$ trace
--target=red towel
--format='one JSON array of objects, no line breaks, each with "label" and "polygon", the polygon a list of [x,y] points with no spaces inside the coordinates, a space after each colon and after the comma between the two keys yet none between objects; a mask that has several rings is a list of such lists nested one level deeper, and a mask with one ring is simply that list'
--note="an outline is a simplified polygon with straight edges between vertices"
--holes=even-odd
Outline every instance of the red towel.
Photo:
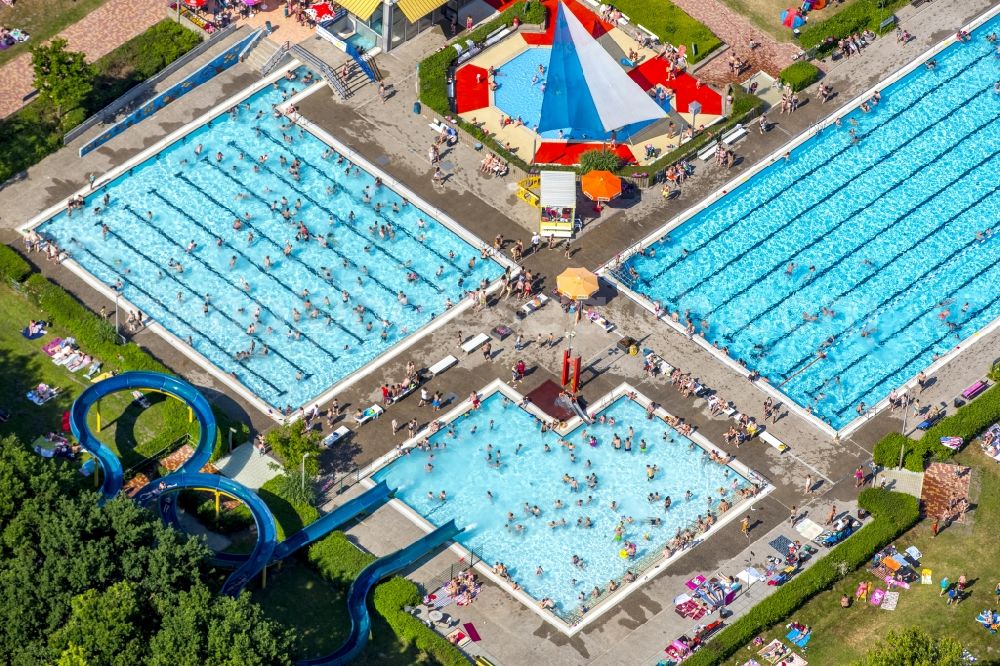
[{"label": "red towel", "polygon": [[478,632],[472,623],[464,623],[463,627],[468,636],[473,642],[477,642],[481,640],[480,636]]}]

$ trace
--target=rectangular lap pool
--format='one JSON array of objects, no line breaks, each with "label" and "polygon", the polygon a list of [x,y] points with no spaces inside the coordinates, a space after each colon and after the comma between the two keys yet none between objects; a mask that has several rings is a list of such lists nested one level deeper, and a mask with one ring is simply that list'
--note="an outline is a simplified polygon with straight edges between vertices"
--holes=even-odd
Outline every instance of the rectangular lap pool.
[{"label": "rectangular lap pool", "polygon": [[276,112],[273,106],[305,88],[306,69],[300,68],[294,81],[281,78],[87,195],[86,204],[72,213],[63,211],[35,228],[40,235],[57,243],[74,261],[202,355],[229,377],[235,378],[268,405],[284,410],[305,404],[409,336],[474,290],[502,274],[502,268],[438,219]]},{"label": "rectangular lap pool", "polygon": [[994,84],[1000,76],[1000,52],[986,37],[1000,28],[1000,19],[994,18],[974,32],[970,42],[952,44],[935,55],[936,67],[920,66],[820,131],[769,166],[612,270],[616,278],[764,378],[813,414],[837,430],[1000,315],[1000,273],[994,267],[1000,256],[1000,94]]},{"label": "rectangular lap pool", "polygon": [[680,540],[705,538],[697,524],[712,512],[718,522],[737,515],[739,505],[754,486],[748,481],[749,472],[710,460],[710,451],[670,427],[660,416],[647,420],[644,397],[630,400],[622,388],[605,400],[593,425],[582,424],[567,435],[540,431],[540,420],[518,405],[517,393],[496,384],[486,390],[480,409],[460,408],[454,419],[428,438],[429,446],[414,448],[373,476],[399,489],[396,495],[436,527],[452,519],[468,529],[457,539],[492,568],[501,561],[510,579],[535,600],[550,599],[554,614],[571,625],[589,609],[663,558],[665,545],[680,552]]}]

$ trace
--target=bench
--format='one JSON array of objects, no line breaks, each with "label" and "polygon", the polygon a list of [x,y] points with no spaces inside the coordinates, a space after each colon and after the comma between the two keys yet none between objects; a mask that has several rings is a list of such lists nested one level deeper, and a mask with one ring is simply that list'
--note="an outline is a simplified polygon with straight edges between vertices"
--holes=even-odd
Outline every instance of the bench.
[{"label": "bench", "polygon": [[590,320],[595,324],[603,328],[607,332],[611,332],[615,328],[615,324],[609,320],[603,317],[597,317]]},{"label": "bench", "polygon": [[488,36],[483,45],[484,49],[489,47],[499,42],[511,33],[511,29],[506,26],[495,31]]},{"label": "bench", "polygon": [[716,153],[718,149],[718,144],[713,142],[706,147],[697,153],[697,158],[703,161],[709,161]]},{"label": "bench", "polygon": [[782,453],[789,449],[788,445],[782,442],[765,430],[759,433],[759,438],[766,443],[777,450]]},{"label": "bench", "polygon": [[377,419],[384,413],[384,409],[379,405],[376,404],[364,410],[360,416],[356,416],[355,420],[359,425],[363,425],[370,421]]},{"label": "bench", "polygon": [[[892,14],[888,17],[880,22],[878,31],[880,34],[885,32],[889,28],[897,24],[898,20],[897,16],[894,14]],[[914,5],[918,4],[914,1]],[[923,1],[925,0],[918,0]]]},{"label": "bench", "polygon": [[458,360],[454,355],[449,355],[428,368],[428,372],[433,376],[440,374],[459,362]]},{"label": "bench", "polygon": [[980,380],[970,386],[962,392],[962,397],[968,400],[973,398],[985,391],[988,386],[987,381]]},{"label": "bench", "polygon": [[486,333],[480,333],[462,343],[461,348],[467,353],[471,353],[478,349],[491,339]]},{"label": "bench", "polygon": [[748,132],[744,126],[741,125],[722,136],[721,140],[725,145],[730,146],[734,144],[743,137],[747,136]]},{"label": "bench", "polygon": [[523,305],[520,310],[526,315],[529,315],[538,309],[545,305],[545,304],[550,298],[543,293],[539,293],[534,296],[534,298]]},{"label": "bench", "polygon": [[328,448],[339,441],[348,437],[353,433],[347,426],[340,426],[322,440],[322,445]]}]

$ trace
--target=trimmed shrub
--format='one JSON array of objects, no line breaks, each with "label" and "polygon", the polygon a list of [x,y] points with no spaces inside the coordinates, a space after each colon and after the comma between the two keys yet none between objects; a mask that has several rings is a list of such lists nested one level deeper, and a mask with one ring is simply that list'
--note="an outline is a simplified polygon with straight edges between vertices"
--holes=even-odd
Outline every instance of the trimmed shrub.
[{"label": "trimmed shrub", "polygon": [[31,267],[25,259],[16,251],[10,247],[5,245],[0,245],[0,277],[16,282],[22,282],[28,277],[31,272]]},{"label": "trimmed shrub", "polygon": [[796,62],[791,65],[780,72],[779,78],[781,82],[786,83],[796,92],[800,91],[819,80],[821,76],[821,72],[818,67],[809,62]]},{"label": "trimmed shrub", "polygon": [[290,501],[277,493],[280,486],[280,479],[276,477],[262,484],[256,493],[267,504],[273,515],[276,523],[278,540],[283,540],[309,524],[319,519],[320,515],[316,508],[308,504]]},{"label": "trimmed shrub", "polygon": [[906,454],[914,451],[915,441],[908,437],[899,433],[894,432],[887,435],[877,442],[873,451],[873,458],[875,463],[880,466],[886,468],[896,467],[899,463],[900,453],[901,448],[905,448],[904,459]]},{"label": "trimmed shrub", "polygon": [[916,524],[920,517],[918,501],[914,497],[881,489],[868,488],[862,491],[858,499],[859,505],[874,516],[873,521],[830,551],[827,555],[752,608],[749,612],[720,633],[686,662],[690,666],[711,666],[720,663],[738,651],[764,630],[782,621],[813,597],[831,587],[842,578],[841,571],[851,571],[865,563],[879,550]]},{"label": "trimmed shrub", "polygon": [[591,171],[602,170],[613,172],[617,172],[622,166],[622,160],[618,154],[609,150],[595,150],[584,151],[580,156],[579,170],[580,174],[585,174]]},{"label": "trimmed shrub", "polygon": [[331,533],[308,548],[307,557],[310,563],[324,576],[329,580],[348,585],[353,581],[367,565],[374,561],[375,557],[357,548],[341,531]]}]

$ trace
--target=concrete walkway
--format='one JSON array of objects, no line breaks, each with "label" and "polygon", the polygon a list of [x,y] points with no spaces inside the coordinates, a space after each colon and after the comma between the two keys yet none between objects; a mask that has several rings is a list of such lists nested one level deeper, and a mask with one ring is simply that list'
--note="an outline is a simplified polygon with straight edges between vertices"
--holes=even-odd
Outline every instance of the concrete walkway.
[{"label": "concrete walkway", "polygon": [[[57,36],[67,40],[69,50],[83,52],[90,63],[94,61],[166,17],[164,3],[159,0],[110,0],[64,31]],[[5,117],[21,108],[24,97],[33,91],[33,72],[30,53],[25,53],[0,68],[0,90],[4,91],[0,99],[0,117]]]}]

